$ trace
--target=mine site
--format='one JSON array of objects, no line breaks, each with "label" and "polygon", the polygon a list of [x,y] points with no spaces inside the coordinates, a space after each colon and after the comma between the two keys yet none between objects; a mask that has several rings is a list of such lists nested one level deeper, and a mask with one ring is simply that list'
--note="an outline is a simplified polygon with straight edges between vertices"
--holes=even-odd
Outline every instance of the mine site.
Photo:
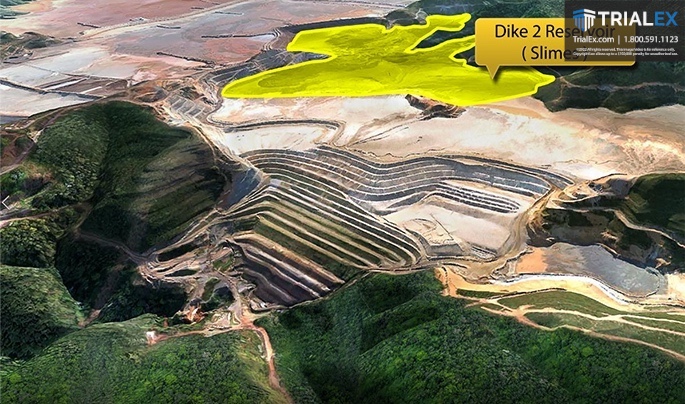
[{"label": "mine site", "polygon": [[[3,40],[0,73],[0,115],[3,137],[2,178],[21,171],[34,181],[15,192],[4,180],[0,218],[4,244],[24,221],[53,220],[62,227],[51,255],[70,294],[79,293],[80,283],[71,284],[59,265],[70,261],[68,246],[87,245],[118,257],[78,302],[89,301],[80,327],[108,317],[125,267],[137,286],[181,295],[174,308],[157,313],[191,327],[175,335],[161,327],[148,327],[147,344],[163,344],[185,335],[215,336],[227,332],[255,332],[258,338],[246,337],[269,376],[263,387],[276,393],[264,402],[293,401],[291,385],[280,376],[279,348],[265,319],[291,309],[313,310],[379,273],[398,277],[426,273],[439,282],[442,296],[464,301],[467,307],[517,321],[528,328],[550,332],[565,328],[601,339],[631,343],[685,362],[685,234],[683,205],[685,162],[685,106],[678,103],[620,111],[610,107],[549,107],[576,93],[599,91],[596,84],[574,83],[562,74],[552,86],[567,85],[557,98],[528,97],[469,107],[454,106],[411,94],[367,97],[222,98],[221,89],[232,81],[271,69],[327,57],[319,54],[285,51],[287,45],[299,31],[355,23],[397,24],[420,23],[425,16],[408,0],[353,1],[341,0],[238,0],[146,1],[131,8],[130,1],[36,0],[7,8],[16,14],[2,19]],[[92,114],[112,126],[132,116],[124,106],[117,114],[106,112],[109,104],[140,106],[181,140],[134,163],[112,147],[115,130],[109,130],[109,148],[97,159],[101,177],[84,195],[51,199],[60,177],[41,164],[41,151],[60,123],[85,108],[102,108]],[[639,88],[643,83],[612,86],[606,101]],[[56,219],[41,203],[57,212],[75,212],[67,219]],[[132,183],[116,182],[123,171],[135,179]],[[662,85],[683,92],[682,83]],[[231,296],[225,305],[212,305],[224,296]],[[82,131],[96,131],[89,122]],[[664,190],[665,181],[676,189]]]}]

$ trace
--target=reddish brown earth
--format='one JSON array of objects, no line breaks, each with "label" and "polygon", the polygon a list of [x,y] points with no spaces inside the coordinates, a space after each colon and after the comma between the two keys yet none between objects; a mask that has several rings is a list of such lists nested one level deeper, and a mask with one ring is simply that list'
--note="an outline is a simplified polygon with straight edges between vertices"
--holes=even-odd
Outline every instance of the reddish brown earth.
[{"label": "reddish brown earth", "polygon": [[126,23],[131,19],[141,17],[149,19],[162,19],[197,11],[193,8],[207,8],[231,2],[234,0],[213,0],[209,1],[197,0],[146,0],[138,1],[134,4],[129,0],[39,0],[16,8],[16,10],[31,13],[10,22],[3,29],[13,33],[21,33],[29,30],[48,33],[53,36],[67,37],[72,36],[78,36],[80,32],[89,28],[76,24],[80,22],[102,27]]}]

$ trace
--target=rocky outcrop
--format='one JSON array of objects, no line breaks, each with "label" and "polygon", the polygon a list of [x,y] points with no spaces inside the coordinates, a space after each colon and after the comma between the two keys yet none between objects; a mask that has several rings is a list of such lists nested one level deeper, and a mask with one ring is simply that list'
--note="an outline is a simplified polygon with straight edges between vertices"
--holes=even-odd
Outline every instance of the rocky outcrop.
[{"label": "rocky outcrop", "polygon": [[406,98],[410,105],[415,108],[422,110],[422,119],[426,120],[437,117],[450,118],[455,118],[460,116],[466,109],[454,105],[448,104],[422,97],[419,97],[411,95],[407,95]]},{"label": "rocky outcrop", "polygon": [[682,272],[685,268],[685,254],[684,235],[681,228],[682,202],[683,188],[677,185],[685,182],[685,174],[656,174],[635,179],[617,176],[592,181],[557,192],[550,197],[546,206],[529,220],[528,229],[530,243],[536,246],[547,246],[559,241],[579,245],[601,244],[619,258],[643,267],[648,266],[657,268],[662,272]]}]

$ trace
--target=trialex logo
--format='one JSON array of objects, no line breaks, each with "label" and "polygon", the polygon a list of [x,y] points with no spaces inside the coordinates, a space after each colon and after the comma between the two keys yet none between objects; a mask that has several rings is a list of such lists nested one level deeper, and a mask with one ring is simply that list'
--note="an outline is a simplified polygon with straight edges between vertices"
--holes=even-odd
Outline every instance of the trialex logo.
[{"label": "trialex logo", "polygon": [[574,20],[575,25],[582,31],[584,32],[594,25],[594,20],[595,22],[596,15],[595,11],[587,9],[577,9],[579,10],[574,10],[572,15]]},{"label": "trialex logo", "polygon": [[572,12],[572,16],[575,24],[580,30],[584,32],[594,25],[596,19],[601,17],[601,26],[655,26],[659,27],[678,26],[676,19],[677,11],[672,12],[666,11],[655,11],[653,14],[646,11],[640,12],[635,11],[631,12],[623,11],[596,11],[588,9],[577,9]]}]

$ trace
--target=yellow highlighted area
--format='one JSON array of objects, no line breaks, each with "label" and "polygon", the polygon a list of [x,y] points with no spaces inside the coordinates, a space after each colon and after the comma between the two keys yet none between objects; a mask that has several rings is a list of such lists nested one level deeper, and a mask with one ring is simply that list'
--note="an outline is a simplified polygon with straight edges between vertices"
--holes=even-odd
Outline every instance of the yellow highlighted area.
[{"label": "yellow highlighted area", "polygon": [[429,48],[415,48],[419,43],[438,31],[460,31],[471,18],[469,14],[451,16],[435,15],[427,16],[425,25],[395,26],[389,29],[379,24],[361,24],[300,31],[286,48],[292,52],[309,52],[327,55],[326,59],[314,60],[266,71],[234,81],[224,87],[221,94],[227,98],[271,98],[341,96],[351,97],[413,94],[455,105],[464,106],[495,102],[534,94],[540,86],[553,82],[553,76],[543,74],[532,68],[503,69],[498,74],[496,80],[492,80],[487,69],[467,65],[465,59],[457,59],[453,56],[475,47],[475,35],[448,40]]}]

